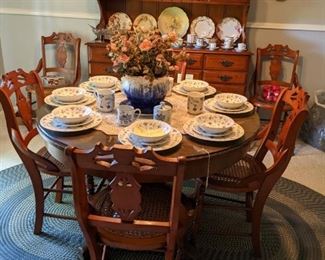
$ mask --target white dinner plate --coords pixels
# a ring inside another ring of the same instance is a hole
[[[229,109],[218,106],[218,104],[216,104],[216,100],[213,98],[212,98],[204,101],[204,106],[208,111],[225,114],[243,114],[248,113],[254,110],[254,106],[250,102],[246,102],[243,107],[241,107],[238,109]]]
[[[92,117],[92,121],[85,125],[81,125],[76,127],[71,127],[64,124],[58,124],[54,117],[54,115],[50,113],[41,118],[40,123],[41,127],[42,127],[48,130],[58,132],[78,132],[88,130],[97,127],[102,121],[102,116],[98,113],[94,112],[91,116]]]
[[[96,89],[96,87],[93,87],[91,82],[90,81],[86,81],[81,83],[80,82],[79,87],[80,87],[84,89],[88,92],[90,93],[94,93]],[[112,88],[110,88],[116,92],[121,91],[121,84],[119,81],[118,84],[117,84]]]
[[[184,88],[180,85],[182,84],[178,84],[174,86],[172,90],[176,93],[184,96],[187,96],[189,92],[183,89]],[[216,93],[216,89],[214,87],[210,86],[208,86],[206,91],[202,91],[201,93],[202,93],[206,96],[211,96],[215,94]]]
[[[192,21],[191,26],[190,32],[195,35],[199,38],[212,38],[215,32],[215,25],[211,18],[210,18],[206,16],[199,16]]]
[[[167,34],[171,32],[176,32],[177,34],[180,38],[184,37],[188,30],[189,26],[189,20],[187,15],[181,8],[177,7],[167,7],[169,8],[164,9],[158,18],[158,28],[162,35]]]
[[[152,144],[146,144],[132,137],[132,133],[131,128],[127,127],[125,127],[119,132],[118,137],[119,142],[126,145],[132,145],[137,148],[140,149],[152,148],[155,151],[161,151],[170,149],[176,146],[181,143],[182,139],[182,135],[177,129],[173,128],[172,129],[169,135],[166,139],[166,142],[159,142]]]
[[[219,142],[225,142],[237,140],[244,136],[244,130],[240,125],[236,123],[232,128],[231,133],[226,135],[220,136],[213,136],[209,135],[209,136],[201,134],[194,130],[196,126],[196,122],[195,119],[191,119],[184,124],[183,128],[186,134],[187,134],[195,138],[206,141]]]
[[[91,94],[90,93],[86,93],[84,98],[76,102],[66,102],[58,101],[53,94],[50,95],[45,97],[44,102],[48,105],[55,107],[67,105],[89,105],[95,102],[96,101],[95,97]]]
[[[226,37],[232,37],[234,42],[236,42],[240,36],[242,32],[242,27],[240,23],[236,18],[232,17],[227,17],[223,19],[220,24],[218,24],[219,31],[218,31],[217,35],[220,40],[224,41]]]

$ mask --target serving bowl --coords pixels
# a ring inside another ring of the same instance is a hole
[[[80,100],[85,96],[86,92],[86,90],[82,88],[76,87],[61,87],[63,88],[54,89],[52,93],[57,100],[64,102],[75,102]]]
[[[230,93],[220,93],[215,96],[216,103],[222,107],[231,109],[235,109],[240,107],[243,106],[244,103],[247,102],[247,98],[244,96],[238,94]]]
[[[113,76],[109,76],[104,75],[100,76],[94,76],[89,78],[89,82],[91,82],[92,86],[96,88],[113,88],[119,81],[119,79]]]
[[[200,128],[204,131],[208,133],[214,134],[219,133],[223,133],[229,130],[233,127],[235,123],[233,119],[227,116],[219,114],[211,113],[205,113],[200,115],[195,118],[196,122]]]
[[[77,124],[82,122],[89,118],[92,112],[92,108],[82,105],[68,105],[66,106],[61,106],[56,108],[51,112],[56,120],[58,120],[66,124]]]
[[[135,122],[130,126],[132,135],[140,140],[144,142],[155,142],[159,141],[168,136],[171,131],[171,127],[168,123],[158,120],[146,119],[142,119],[144,120],[139,120]]]
[[[185,90],[189,92],[193,91],[197,91],[200,92],[204,91],[208,88],[209,84],[210,83],[200,80],[184,80],[180,82],[181,87]]]

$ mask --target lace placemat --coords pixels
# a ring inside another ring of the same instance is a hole
[[[164,98],[173,105],[171,120],[170,125],[178,130],[182,133],[184,133],[183,128],[184,123],[190,119],[196,117],[187,113],[187,97],[173,93],[171,96]],[[126,96],[122,93],[115,93],[115,108],[113,112],[107,113],[100,113],[103,117],[103,122],[95,129],[102,131],[108,135],[117,135],[120,130],[124,127],[118,125],[117,120],[117,113],[116,109],[122,101],[126,100]],[[149,119],[153,116],[145,115],[147,116],[142,116],[139,118]],[[96,104],[92,107],[96,112]]]

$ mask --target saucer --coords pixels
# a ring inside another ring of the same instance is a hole
[[[233,46],[227,47],[226,47],[222,45],[221,48],[225,50],[229,50],[235,48]]]
[[[245,49],[241,49],[235,48],[235,51],[238,52],[243,52],[247,50],[245,47]]]

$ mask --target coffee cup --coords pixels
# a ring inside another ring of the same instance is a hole
[[[209,42],[209,48],[210,50],[214,50],[218,47],[217,46],[216,42]]]
[[[113,90],[109,89],[97,89],[95,92],[97,109],[102,112],[109,112],[113,111],[115,104],[115,93]]]
[[[188,92],[187,109],[188,113],[191,114],[195,115],[200,114],[203,110],[203,105],[205,97],[205,96],[203,93],[199,92],[190,92],[189,94]]]
[[[127,105],[119,105],[117,109],[117,123],[121,126],[125,126],[129,125],[134,121],[139,118],[141,114],[141,110],[139,108],[135,109],[133,106]]]
[[[197,38],[196,41],[196,46],[198,47],[202,47],[204,44],[204,39],[202,38]]]
[[[164,102],[160,102],[160,104],[154,107],[153,115],[153,119],[164,121],[168,123],[170,123],[172,111],[172,107],[168,105]]]

